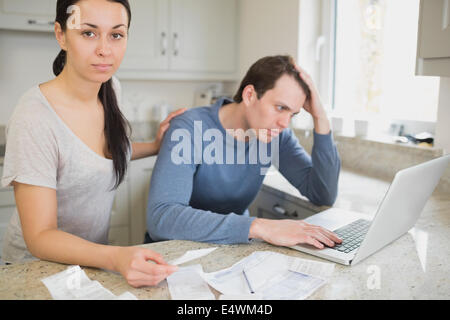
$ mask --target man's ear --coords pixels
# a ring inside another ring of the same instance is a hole
[[[255,89],[253,85],[247,85],[243,90],[242,95],[242,99],[245,105],[248,106],[254,102],[257,97],[257,95]]]
[[[66,38],[65,33],[62,29],[61,24],[60,26],[59,22],[55,22],[54,26],[54,30],[56,39],[59,44],[61,49],[67,51]]]

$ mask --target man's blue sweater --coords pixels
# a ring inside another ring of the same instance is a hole
[[[241,147],[237,142],[221,125],[218,115],[220,107],[232,101],[220,98],[213,106],[194,108],[171,120],[170,127],[165,134],[152,175],[147,210],[147,230],[153,241],[177,239],[228,244],[249,242],[249,229],[254,217],[250,217],[247,209],[256,196],[263,182],[265,170],[272,164],[276,166],[284,177],[312,202],[318,205],[332,205],[336,200],[340,163],[340,159],[331,134],[323,135],[314,132],[314,144],[311,156],[304,150],[290,129],[283,130],[280,135],[267,144],[252,139],[248,142],[241,142]],[[265,152],[268,157],[261,156],[253,157]],[[278,150],[271,147],[278,146]]]

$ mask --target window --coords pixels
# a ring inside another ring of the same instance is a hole
[[[415,128],[424,128],[423,123],[430,122],[433,131],[437,115],[439,88],[439,77],[415,76],[419,6],[419,0],[322,0],[320,6],[321,18],[329,23],[322,23],[316,47],[320,49],[320,42],[329,43],[327,52],[315,52],[321,59],[316,59],[314,67],[310,62],[308,68],[319,70],[313,78],[318,85],[321,96],[325,96],[324,103],[328,108],[332,115],[344,118],[344,131],[351,132],[353,128],[353,119],[364,119],[370,121],[370,130],[378,133],[387,132],[391,122],[405,122],[416,124]],[[410,131],[414,131],[414,126],[409,125]]]

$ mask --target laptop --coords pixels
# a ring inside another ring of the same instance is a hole
[[[418,219],[427,201],[433,192],[450,161],[450,154],[432,160],[397,172],[383,200],[378,208],[375,216],[371,219],[368,215],[352,211],[335,208],[331,208],[304,219],[308,223],[321,226],[336,233],[344,242],[333,247],[327,247],[319,249],[307,244],[299,244],[290,248],[320,257],[344,265],[353,265],[363,260],[400,237],[413,227]]]

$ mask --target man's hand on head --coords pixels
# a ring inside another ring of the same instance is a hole
[[[312,79],[309,74],[304,71],[300,66],[296,65],[296,69],[297,69],[302,80],[307,84],[309,88],[311,93],[310,97],[305,101],[304,109],[313,116],[314,125],[316,133],[321,134],[327,134],[330,132],[331,128],[325,109],[322,103],[318,92],[314,84]]]

